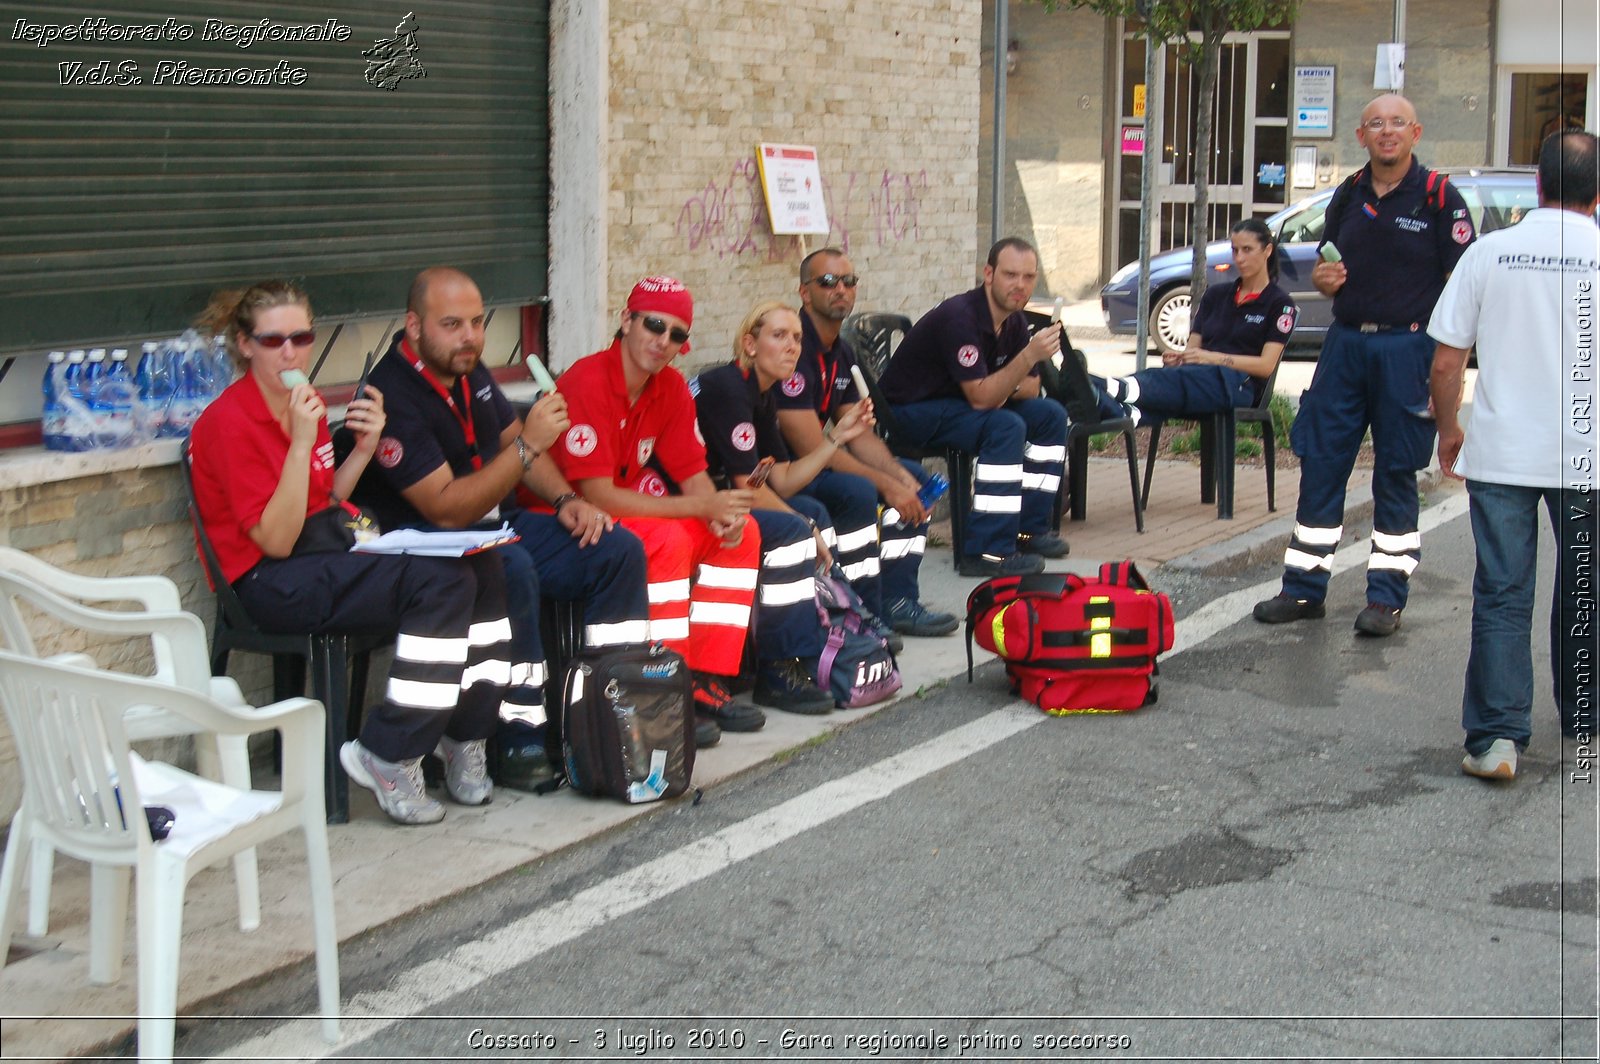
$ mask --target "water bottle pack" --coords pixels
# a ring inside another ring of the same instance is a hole
[[[221,337],[207,338],[190,329],[179,336],[161,341],[144,341],[137,364],[131,366],[127,348],[79,350],[49,353],[42,383],[42,435],[45,448],[60,451],[131,448],[159,438],[185,438],[204,407],[233,381],[234,371]]]

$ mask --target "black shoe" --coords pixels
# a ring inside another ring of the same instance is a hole
[[[930,610],[912,599],[900,599],[885,605],[885,617],[897,632],[916,637],[936,637],[946,635],[956,630],[960,622],[954,615]]]
[[[1353,629],[1359,634],[1374,637],[1387,637],[1397,631],[1401,623],[1399,609],[1388,605],[1371,602],[1356,616]]]
[[[1058,558],[1067,556],[1070,550],[1068,542],[1057,532],[1052,531],[1040,534],[1018,534],[1018,550],[1022,553],[1036,555],[1047,558]]]
[[[696,715],[713,720],[724,732],[753,732],[761,729],[765,723],[765,714],[753,705],[735,701],[722,678],[702,673],[695,673],[693,677],[693,692]]]
[[[822,715],[831,712],[834,707],[834,699],[831,693],[823,690],[817,684],[813,671],[799,657],[763,663],[754,690],[753,699],[758,705],[804,715]]]
[[[696,713],[695,722],[695,738],[696,748],[702,750],[717,745],[721,737],[721,730],[715,721]]]
[[[555,772],[545,749],[542,730],[518,724],[502,725],[488,746],[490,774],[496,784],[509,789],[530,792],[554,777]]]
[[[1041,556],[1017,553],[1003,558],[995,555],[962,556],[958,563],[958,574],[965,577],[994,577],[1004,575],[1025,575],[1043,572],[1044,560]]]
[[[1296,599],[1286,594],[1281,593],[1272,598],[1256,604],[1253,610],[1253,617],[1259,622],[1267,624],[1280,624],[1306,619],[1319,619],[1325,617],[1325,606],[1323,602],[1314,602]]]

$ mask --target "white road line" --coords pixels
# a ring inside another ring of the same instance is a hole
[[[1175,645],[1169,656],[1178,654],[1204,642],[1249,614],[1254,603],[1277,593],[1281,588],[1280,577],[1276,576],[1251,587],[1232,592],[1207,604],[1179,621],[1175,633]],[[1462,492],[1452,494],[1439,504],[1422,511],[1419,518],[1419,530],[1425,533],[1466,513],[1468,509],[1468,496]],[[1365,564],[1369,552],[1369,540],[1362,539],[1337,550],[1333,557],[1333,575]]]
[[[553,948],[771,848],[807,830],[841,816],[1039,724],[1048,718],[1019,703],[1015,703],[850,775],[828,783],[578,893],[570,899],[536,911],[484,937],[402,973],[388,988],[356,995],[344,1004],[341,1044],[347,1046],[372,1037],[454,995],[470,989]],[[213,1060],[322,1060],[337,1049],[320,1041],[316,1016],[289,1022],[264,1035],[236,1045],[228,1055]]]
[[[847,814],[1049,719],[1021,702],[1014,703],[845,777],[830,782],[526,916],[488,935],[402,973],[386,988],[359,994],[344,1002],[340,1046],[349,1046],[370,1038],[543,953],[765,851],[805,831]],[[320,1041],[318,1017],[285,1022],[266,1034],[235,1045],[228,1056],[212,1058],[212,1062],[322,1060],[339,1048]],[[1172,657],[1200,644],[1241,619],[1254,602],[1277,591],[1278,577],[1217,599],[1179,622]],[[1466,512],[1468,500],[1463,493],[1421,513],[1420,527],[1424,533]],[[1363,540],[1340,549],[1334,556],[1334,574],[1364,563],[1369,547]]]

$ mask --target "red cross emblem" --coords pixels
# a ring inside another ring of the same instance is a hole
[[[584,457],[592,453],[597,445],[597,434],[593,427],[586,424],[577,424],[570,428],[565,438],[565,444],[568,451],[575,457]]]
[[[742,451],[752,451],[755,446],[755,434],[753,425],[749,422],[742,422],[732,430],[731,438],[734,446]]]
[[[398,438],[392,437],[382,437],[376,454],[379,464],[384,468],[392,469],[399,463],[403,456],[403,446]]]

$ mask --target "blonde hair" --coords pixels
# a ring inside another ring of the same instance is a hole
[[[238,368],[246,368],[247,363],[237,345],[237,333],[253,334],[257,315],[264,311],[280,306],[296,305],[305,309],[308,318],[314,318],[308,294],[293,282],[285,280],[267,280],[242,289],[217,291],[207,306],[195,320],[195,325],[201,330],[224,337],[230,358]]]
[[[734,338],[733,345],[734,360],[741,368],[748,369],[754,360],[753,355],[747,355],[744,347],[743,340],[745,336],[756,336],[764,325],[766,317],[775,311],[784,311],[799,317],[799,311],[788,303],[780,300],[766,300],[755,305],[744,318]]]

